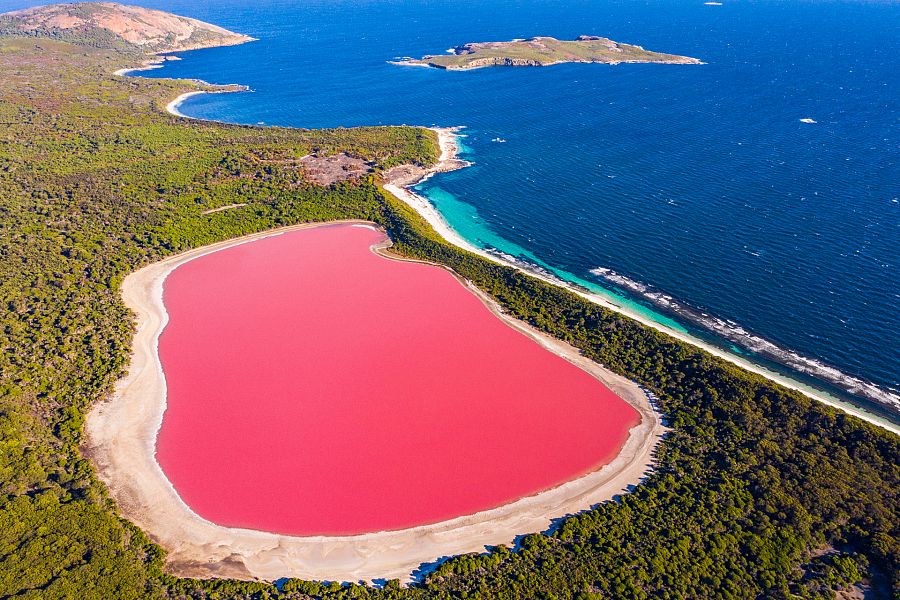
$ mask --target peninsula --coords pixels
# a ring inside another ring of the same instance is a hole
[[[405,59],[394,63],[413,66],[426,66],[449,70],[466,70],[494,66],[547,66],[564,63],[597,63],[608,64],[631,63],[700,64],[699,59],[683,56],[649,51],[639,46],[619,43],[604,37],[582,35],[574,40],[561,40],[551,37],[533,37],[528,39],[503,42],[491,42],[469,43],[458,46],[446,55],[429,55],[419,59]]]
[[[80,45],[112,49],[128,52],[153,54],[241,44],[255,39],[199,20],[151,9],[108,2],[89,2],[40,6],[0,14],[0,35],[48,38]]]

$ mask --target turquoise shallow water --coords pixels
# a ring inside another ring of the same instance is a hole
[[[643,304],[611,286],[603,286],[548,264],[528,250],[497,235],[472,206],[436,185],[432,185],[427,181],[422,184],[414,187],[414,191],[428,198],[452,228],[466,240],[481,248],[492,250],[499,256],[529,269],[595,293],[616,304],[677,331],[690,333],[689,329],[676,320]],[[471,151],[466,152],[466,148],[463,142],[461,156],[471,156]]]
[[[461,1],[313,0],[309,2],[156,0],[146,4],[210,21],[260,38],[250,45],[188,53],[147,76],[197,77],[216,83],[247,83],[253,93],[194,96],[179,108],[187,115],[245,123],[313,127],[377,124],[465,125],[468,169],[430,178],[419,188],[467,240],[534,264],[568,281],[616,295],[667,322],[771,365],[804,381],[860,402],[900,397],[900,120],[900,4],[887,2],[727,2],[722,6],[667,0],[659,2]],[[546,35],[570,38],[594,33],[653,49],[699,57],[706,65],[562,65],[544,69],[489,69],[460,73],[388,65],[393,57],[437,53],[462,42]]]

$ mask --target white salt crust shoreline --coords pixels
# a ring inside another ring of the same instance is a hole
[[[458,144],[456,138],[459,128],[432,128],[437,132],[441,150],[439,162],[433,167],[423,172],[421,177],[414,181],[388,181],[383,187],[387,191],[414,209],[448,243],[476,254],[493,262],[514,268],[546,282],[566,289],[589,301],[626,316],[670,336],[699,348],[715,356],[786,387],[799,392],[819,402],[840,410],[899,435],[900,427],[880,417],[864,411],[855,406],[825,396],[813,389],[778,373],[774,372],[741,357],[727,352],[694,337],[663,325],[625,307],[611,302],[598,294],[591,293],[562,281],[536,272],[472,245],[451,228],[444,218],[428,200],[412,191],[411,187],[436,173],[450,171],[464,167],[467,163],[458,159]]]
[[[94,406],[86,418],[84,452],[92,461],[123,516],[135,523],[166,549],[169,571],[182,576],[276,580],[285,576],[319,580],[358,581],[397,578],[408,583],[414,571],[445,556],[484,551],[486,546],[511,543],[518,535],[546,530],[553,519],[579,512],[637,486],[652,467],[654,450],[665,430],[646,394],[634,383],[581,356],[576,349],[503,314],[494,301],[464,280],[459,280],[499,318],[518,331],[594,376],[639,412],[641,422],[630,430],[622,450],[610,463],[575,480],[497,508],[430,525],[352,536],[291,536],[216,525],[197,515],[183,502],[155,459],[155,443],[166,405],[166,384],[158,354],[158,337],[169,319],[162,301],[163,281],[172,270],[191,260],[219,250],[291,231],[330,225],[319,223],[291,226],[229,240],[173,256],[143,268],[125,277],[121,289],[124,302],[136,315],[137,329],[133,344],[133,353],[128,375],[119,382],[111,398]],[[372,249],[387,259],[408,260],[385,252],[389,241]],[[360,221],[343,221],[347,223],[374,225]]]

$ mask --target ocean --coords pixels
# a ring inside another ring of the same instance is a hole
[[[197,78],[215,83],[246,83],[252,92],[193,96],[178,108],[185,115],[240,123],[318,128],[386,124],[463,126],[464,155],[474,166],[428,179],[418,188],[466,240],[607,296],[644,314],[875,412],[879,403],[900,403],[900,15],[900,3],[856,1],[724,1],[720,7],[699,1],[610,2],[510,1],[311,0],[306,2],[154,0],[141,4],[209,21],[259,39],[247,45],[188,52],[143,76]],[[581,34],[601,35],[654,50],[700,58],[704,65],[561,65],[545,68],[493,68],[460,73],[392,65],[394,57],[442,53],[461,43],[547,35],[569,40]]]

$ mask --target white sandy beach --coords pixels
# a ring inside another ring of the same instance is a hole
[[[782,385],[790,389],[798,391],[822,403],[841,410],[900,435],[900,428],[887,420],[864,411],[854,406],[825,396],[810,388],[734,354],[726,352],[699,339],[651,320],[625,307],[611,302],[602,296],[584,291],[559,280],[524,268],[520,265],[471,245],[450,227],[446,221],[428,200],[412,191],[411,186],[436,173],[448,171],[463,167],[466,163],[457,158],[458,146],[456,139],[458,128],[433,128],[438,134],[441,150],[439,163],[430,169],[421,171],[418,178],[410,178],[406,172],[400,177],[386,180],[384,189],[407,204],[423,217],[436,232],[449,243],[474,253],[488,260],[514,268],[549,283],[565,288],[587,300],[629,317],[647,326],[702,349],[711,354]]]
[[[250,91],[248,87],[238,84],[213,84],[197,79],[190,79],[198,85],[208,86],[215,89],[205,90],[195,90],[183,93],[179,95],[166,104],[165,111],[174,116],[190,119],[194,119],[182,113],[177,109],[184,101],[193,96],[204,94],[229,93],[241,91]],[[116,76],[128,76],[132,73],[152,70],[162,68],[165,62],[171,60],[182,60],[179,58],[171,56],[163,57],[154,57],[143,62],[140,67],[122,68],[112,72]]]
[[[91,458],[123,515],[138,525],[168,551],[169,570],[182,576],[257,578],[271,580],[284,577],[347,581],[395,578],[406,580],[421,565],[448,555],[484,551],[485,546],[511,543],[517,535],[545,530],[553,519],[577,512],[614,497],[640,482],[653,464],[653,451],[665,429],[645,394],[637,385],[582,357],[577,350],[503,314],[490,298],[462,281],[499,319],[593,375],[640,412],[641,422],[631,430],[621,453],[603,468],[555,488],[491,510],[435,524],[401,530],[353,536],[298,537],[218,526],[199,517],[181,500],[155,460],[155,442],[166,405],[166,384],[157,353],[158,338],[168,319],[162,300],[163,281],[175,267],[200,256],[239,244],[321,224],[303,224],[234,239],[183,253],[150,265],[130,274],[121,285],[124,302],[138,317],[129,375],[119,382],[111,399],[96,405],[87,416],[85,453]],[[383,253],[388,243],[373,250]],[[407,260],[387,253],[388,258]]]
[[[172,115],[184,118],[190,118],[178,111],[178,107],[188,98],[197,95],[208,93],[204,91],[192,91],[181,94],[166,105],[166,111]]]

